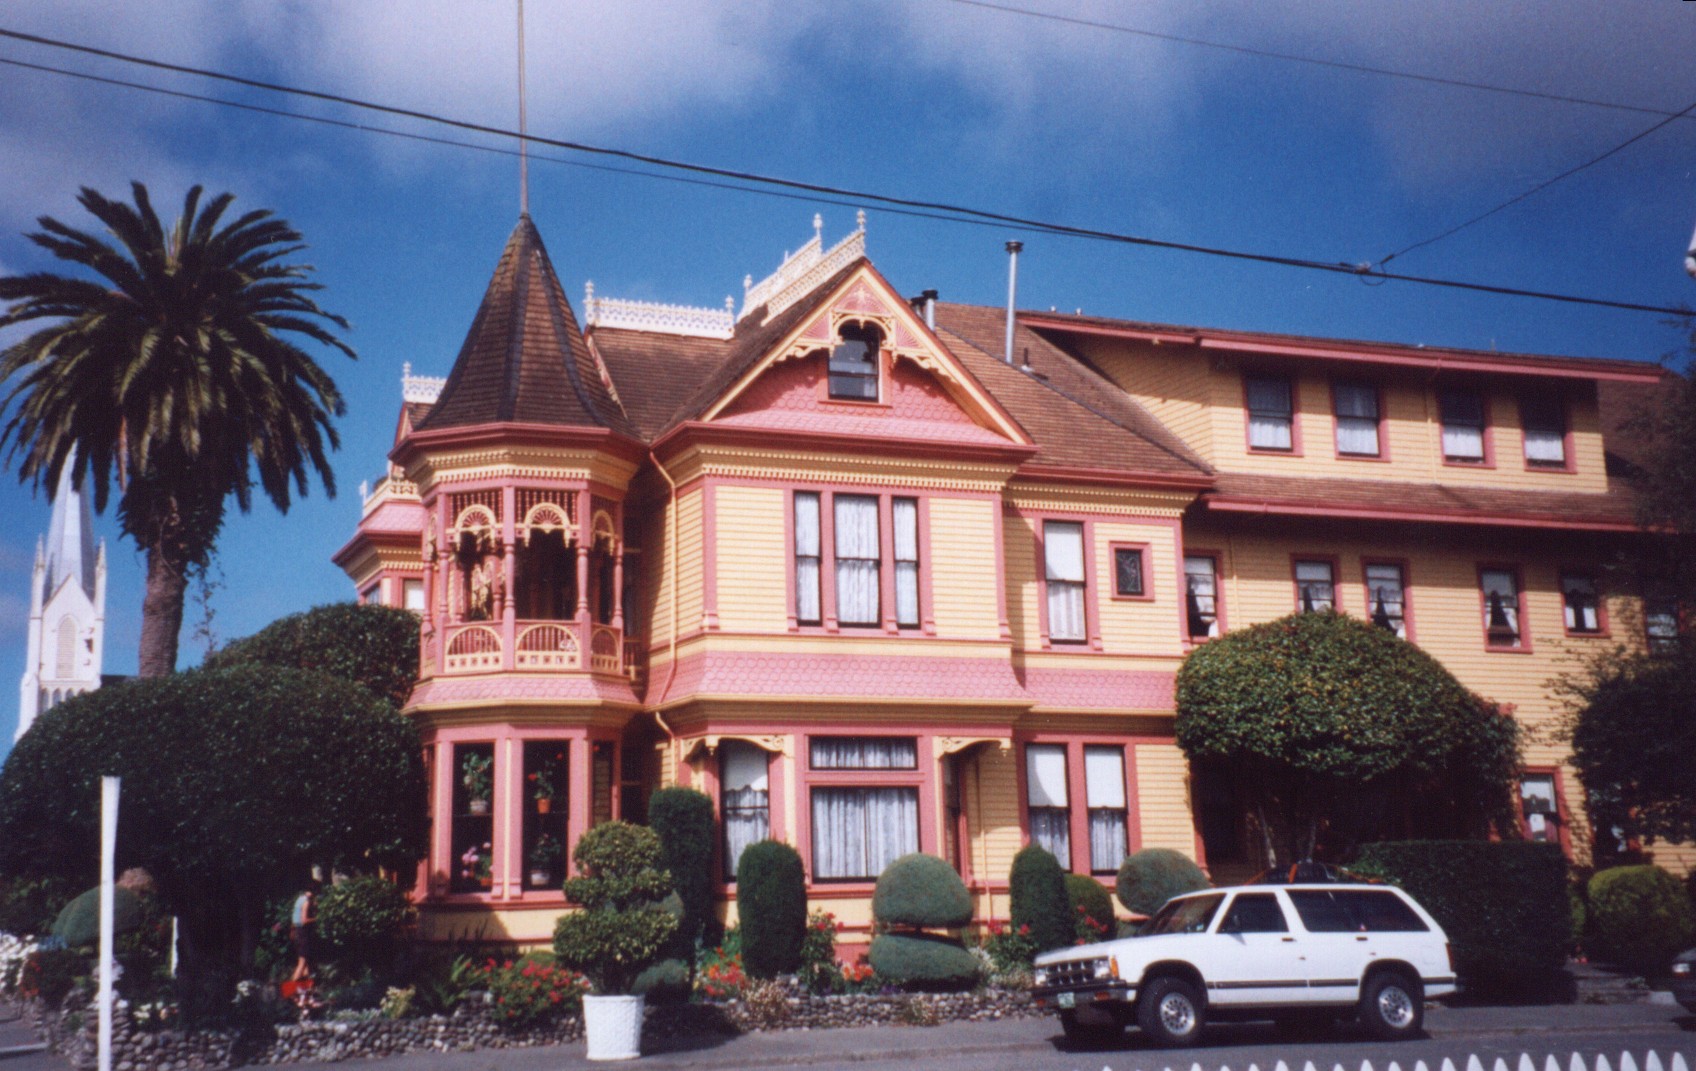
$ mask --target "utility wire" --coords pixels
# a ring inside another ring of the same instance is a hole
[[[1374,270],[1370,265],[1323,261],[1243,251],[1150,238],[1057,223],[941,202],[912,199],[717,167],[531,134],[521,136],[531,143],[725,179],[909,209],[925,210],[1049,233],[1138,246],[1202,254],[1236,260],[1384,280],[1394,280],[1452,289],[1676,316],[1688,315],[1685,309]],[[521,138],[517,131],[320,91],[282,85],[211,70],[180,65],[0,28],[0,36],[152,68],[434,123],[458,129],[513,139]]]
[[[1696,101],[1680,111],[1670,115],[1621,143],[1583,163],[1570,168],[1479,214],[1440,233],[1407,246],[1380,259],[1376,264],[1380,268],[1397,257],[1414,250],[1433,244],[1477,223],[1607,159],[1647,136],[1696,111]]]
[[[1263,58],[1434,84],[1592,107],[1682,118],[1690,109],[1675,113],[1669,110],[1471,81],[1244,46],[1035,10],[983,0],[946,0],[954,4],[1036,19]]]

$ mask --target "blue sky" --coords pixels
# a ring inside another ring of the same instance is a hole
[[[1172,240],[1331,261],[1366,262],[1431,236],[1633,136],[1659,117],[1301,64],[999,12],[946,0],[872,0],[833,4],[739,0],[530,1],[526,8],[531,132],[725,167]],[[0,63],[0,273],[53,267],[22,235],[42,213],[86,226],[73,195],[85,183],[114,196],[140,178],[172,215],[192,182],[278,212],[305,233],[326,307],[350,318],[358,362],[322,354],[348,398],[335,500],[316,490],[284,516],[265,504],[228,522],[220,546],[213,630],[226,641],[293,611],[353,594],[329,558],[354,530],[360,481],[381,474],[397,411],[402,364],[445,375],[517,212],[517,163],[501,153],[431,145],[143,93]],[[1653,361],[1682,347],[1681,332],[1655,315],[1440,290],[902,216],[867,205],[870,255],[899,289],[994,305],[1005,299],[1004,240],[1024,239],[1019,304],[1181,324]],[[1015,0],[1033,9],[1181,37],[1653,109],[1678,110],[1696,102],[1696,13],[1667,0],[1438,0],[1393,6],[1341,0],[1163,3]],[[508,127],[516,125],[513,6],[508,0],[319,2],[15,0],[0,10],[1,27]],[[813,212],[823,213],[827,243],[853,228],[854,206],[761,196],[540,160],[532,164],[531,210],[574,303],[589,279],[600,294],[716,306],[809,237]],[[1696,119],[1684,119],[1483,223],[1394,261],[1410,273],[1667,305],[1696,300],[1680,262],[1696,218]],[[0,39],[0,57],[506,149],[500,141]],[[30,560],[50,507],[6,469],[0,485],[0,683],[22,674]],[[141,559],[108,516],[96,520],[111,557],[106,670],[133,673],[141,591]],[[16,707],[0,697],[0,754],[9,745]],[[184,631],[183,666],[202,653]]]

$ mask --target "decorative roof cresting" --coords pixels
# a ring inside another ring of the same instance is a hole
[[[821,283],[865,254],[865,213],[862,209],[856,216],[857,228],[828,251],[822,251],[822,216],[814,214],[814,237],[793,254],[788,254],[776,272],[755,284],[750,276],[745,278],[743,306],[738,321],[765,305],[768,318],[777,315],[803,298]]]
[[[403,366],[402,385],[403,401],[409,403],[434,404],[446,382],[446,377],[416,376],[412,374],[410,362],[404,362]]]
[[[734,299],[727,296],[723,309],[690,306],[596,296],[593,283],[585,284],[585,325],[592,327],[632,330],[726,340],[732,337],[735,324]]]

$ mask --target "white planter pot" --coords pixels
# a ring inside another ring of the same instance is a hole
[[[582,999],[588,1059],[598,1061],[625,1060],[639,1057],[645,1001],[645,996],[617,996],[587,995]]]

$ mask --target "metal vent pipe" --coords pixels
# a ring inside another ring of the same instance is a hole
[[[1023,247],[1021,241],[1007,241],[1004,247],[1009,255],[1009,275],[1004,354],[1004,361],[1010,366],[1014,364],[1013,352],[1015,319],[1017,271],[1018,256]]]
[[[935,308],[939,293],[937,289],[927,289],[921,292],[921,299],[923,307],[923,315],[927,328],[935,330]]]

